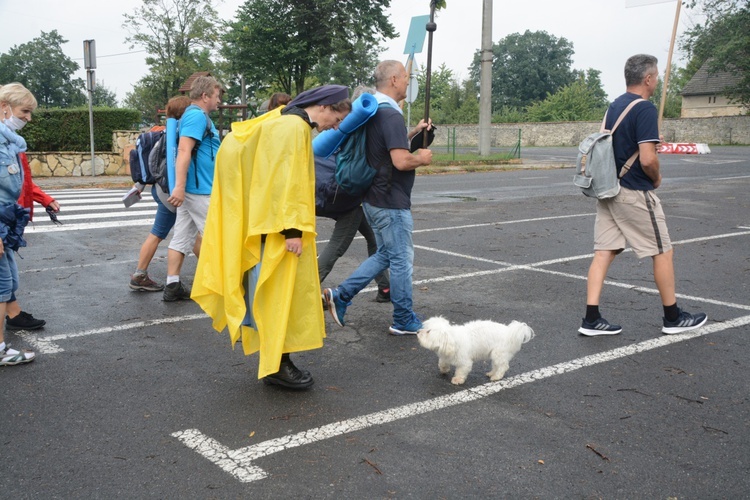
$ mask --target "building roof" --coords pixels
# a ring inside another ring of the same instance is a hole
[[[710,74],[708,69],[709,61],[706,61],[690,80],[683,88],[681,94],[684,96],[721,94],[728,87],[736,85],[740,80],[740,76],[731,73],[727,71],[718,71]]]

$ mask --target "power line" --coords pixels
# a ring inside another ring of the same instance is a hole
[[[114,54],[104,55],[97,55],[97,59],[102,58],[113,57],[117,56],[128,55],[138,53],[146,52],[148,51],[144,49],[142,50],[141,50],[126,52]],[[75,61],[80,60],[84,60],[83,56],[82,58],[77,58],[71,59]]]

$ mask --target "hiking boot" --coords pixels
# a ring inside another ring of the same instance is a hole
[[[408,324],[403,326],[395,325],[395,324],[389,327],[389,333],[392,335],[416,335],[418,331],[423,327],[422,323],[413,313],[412,321]]]
[[[9,366],[31,362],[35,359],[35,353],[27,350],[19,351],[11,348],[6,343],[6,347],[0,351],[0,366]]]
[[[338,289],[334,289],[326,288],[323,293],[325,302],[327,303],[328,309],[335,322],[342,327],[345,325],[344,318],[345,313],[348,306],[351,305],[351,302],[344,302],[340,297]]]
[[[680,309],[678,317],[675,321],[669,321],[665,318],[663,318],[663,325],[662,332],[666,334],[676,334],[695,329],[704,325],[707,320],[707,315],[704,313],[691,314]]]
[[[577,331],[581,334],[587,336],[614,335],[621,333],[622,327],[619,325],[610,324],[606,319],[600,317],[595,322],[589,322],[584,319],[583,318],[582,325]]]
[[[378,292],[375,301],[379,303],[387,303],[391,301],[390,298],[390,289],[388,288],[378,288]]]
[[[44,327],[47,321],[34,318],[31,314],[21,311],[16,317],[12,318],[6,315],[6,328],[9,330],[35,330]]]
[[[178,281],[178,282],[167,284],[164,289],[163,296],[163,301],[169,302],[181,300],[189,300],[190,298],[191,290]]]
[[[154,292],[163,290],[164,286],[154,281],[146,274],[133,274],[130,279],[129,287],[133,290]]]
[[[309,371],[297,368],[290,359],[280,363],[280,368],[278,372],[273,374],[268,375],[262,379],[265,385],[278,385],[286,388],[298,390],[306,389],[313,385],[314,381]]]

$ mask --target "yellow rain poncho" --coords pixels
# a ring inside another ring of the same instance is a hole
[[[318,276],[315,240],[315,177],[310,125],[294,114],[281,115],[278,108],[255,119],[233,124],[232,131],[224,140],[217,154],[213,189],[191,298],[213,319],[213,328],[221,332],[226,326],[233,346],[241,337],[245,355],[260,351],[258,378],[278,372],[282,353],[303,351],[322,347],[325,330]],[[247,312],[243,279],[246,272],[259,264],[261,269],[251,310],[257,330],[242,324]],[[302,231],[303,250],[300,257],[286,250],[285,237],[279,232],[293,228]],[[266,235],[264,249],[261,257],[261,235]]]

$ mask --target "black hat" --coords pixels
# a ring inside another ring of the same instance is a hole
[[[312,105],[329,105],[337,103],[349,97],[349,91],[348,87],[341,85],[326,85],[310,89],[299,94],[288,104],[289,107],[294,106],[302,108]]]

